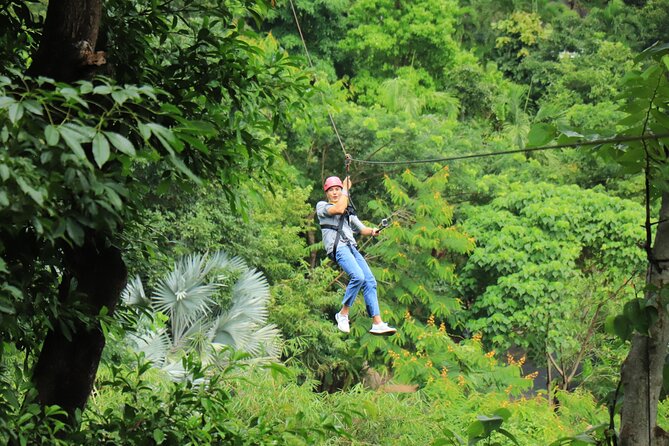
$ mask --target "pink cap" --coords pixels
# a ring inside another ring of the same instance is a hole
[[[326,191],[332,187],[338,186],[343,188],[343,184],[340,178],[336,176],[331,176],[326,179],[323,186],[324,191]]]

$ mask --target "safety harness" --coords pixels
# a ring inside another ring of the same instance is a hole
[[[336,230],[336,234],[332,252],[328,255],[332,261],[336,262],[336,254],[338,245],[342,232],[343,225],[345,218],[349,218],[351,214],[354,215],[354,212],[349,205],[344,213],[340,215],[339,221],[337,226],[328,224],[319,224],[322,229]],[[349,223],[350,226],[350,220]]]

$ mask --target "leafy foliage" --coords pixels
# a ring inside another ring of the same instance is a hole
[[[106,4],[107,35],[119,85],[106,78],[69,85],[21,76],[10,66],[15,57],[4,59],[2,70],[8,74],[0,79],[0,212],[4,224],[0,236],[1,313],[4,339],[29,344],[41,338],[46,327],[56,322],[67,330],[69,321],[83,318],[77,296],[55,296],[59,283],[69,284],[68,276],[63,281],[63,247],[81,245],[88,237],[100,244],[119,244],[123,226],[136,216],[137,209],[169,192],[169,185],[198,184],[202,179],[219,178],[233,209],[240,206],[232,190],[250,177],[269,182],[271,165],[277,153],[271,133],[282,125],[289,110],[299,109],[306,79],[270,37],[264,40],[245,26],[244,19],[257,13],[252,3],[229,5],[220,3],[216,9],[193,1],[186,4],[117,1]],[[197,15],[203,10],[216,12],[217,18],[211,22]],[[41,26],[40,21],[23,18],[23,25]],[[26,38],[34,39],[39,30],[30,27]],[[19,15],[11,9],[3,10],[3,18]]]
[[[466,324],[474,332],[482,331],[497,346],[504,349],[514,345],[532,349],[536,352],[562,352],[563,357],[569,352],[580,349],[579,334],[586,332],[593,316],[601,324],[606,315],[617,308],[633,290],[627,287],[629,280],[640,276],[643,270],[644,253],[636,246],[644,236],[640,223],[643,219],[643,211],[640,206],[591,191],[585,191],[572,186],[556,187],[537,183],[530,187],[526,184],[510,184],[508,193],[495,199],[486,207],[468,208],[465,229],[477,239],[477,246],[459,274],[464,300],[468,302],[472,317]]]
[[[234,212],[223,191],[223,187],[215,181],[187,194],[176,192],[169,201],[162,200],[148,204],[140,213],[139,218],[128,225],[124,237],[128,245],[127,262],[131,271],[141,271],[146,283],[152,286],[169,266],[173,259],[194,252],[211,252],[223,249],[231,255],[243,258],[249,265],[262,271],[271,283],[291,277],[303,262],[306,244],[302,234],[307,227],[310,208],[305,201],[309,190],[293,189],[277,184],[273,185],[271,189],[258,191],[245,187],[236,190],[236,199],[244,204],[243,213]],[[286,172],[286,179],[292,177]]]
[[[385,185],[391,202],[378,201],[370,202],[369,207],[381,216],[392,216],[392,225],[384,231],[384,241],[369,249],[369,253],[374,259],[374,272],[380,284],[381,294],[392,303],[392,322],[400,323],[406,313],[425,323],[430,316],[437,318],[437,322],[449,320],[460,306],[448,288],[453,279],[454,256],[473,250],[473,241],[452,225],[453,210],[442,195],[447,182],[448,170],[443,168],[423,182],[407,169],[398,182],[386,176]],[[416,338],[406,330],[402,330],[411,340]]]
[[[342,336],[332,322],[343,278],[316,254],[308,204],[321,194],[318,180],[344,167],[339,137],[355,160],[399,161],[496,152],[617,135],[623,138],[667,134],[667,45],[657,45],[635,60],[637,51],[666,36],[667,0],[570,2],[512,0],[412,1],[294,0],[316,69],[308,75],[300,68],[302,50],[288,3],[247,0],[106,1],[99,46],[107,55],[115,81],[102,79],[70,85],[21,76],[38,41],[46,4],[9,1],[0,6],[0,194],[0,333],[3,337],[0,441],[19,443],[181,444],[185,443],[306,444],[452,444],[484,442],[516,442],[523,445],[593,442],[612,437],[601,402],[615,382],[624,346],[609,335],[646,334],[666,296],[662,289],[636,287],[635,273],[641,265],[643,173],[650,172],[650,207],[666,188],[666,137],[599,146],[462,160],[443,170],[419,163],[411,168],[353,163],[354,197],[360,216],[394,221],[366,251],[378,278],[383,316],[400,327],[400,334],[387,340],[363,334],[362,310],[355,307],[352,337]],[[191,303],[179,326],[162,314],[150,320],[123,312],[125,328],[173,333],[184,342],[167,341],[162,345],[199,351],[201,357],[180,352],[173,362],[193,379],[175,383],[124,350],[125,333],[104,315],[97,315],[108,338],[101,375],[86,411],[77,415],[81,429],[63,424],[59,407],[39,407],[28,381],[37,345],[49,327],[71,333],[72,322],[84,318],[85,305],[69,282],[62,252],[87,241],[93,233],[102,245],[122,245],[131,270],[144,272],[145,283],[160,292],[166,313]],[[223,280],[196,272],[208,262],[202,256],[156,287],[167,266],[186,253],[221,250],[241,256],[264,273],[272,286],[269,318],[286,336],[281,355],[290,371],[274,365],[272,374],[233,367],[228,350],[214,353],[199,321],[235,308],[227,296],[240,271]],[[498,362],[500,351],[513,344],[527,348],[569,381],[572,369],[578,376],[576,392],[556,392],[561,406],[553,411],[522,361]],[[368,392],[357,384],[371,365],[382,373],[383,381],[418,384],[418,391],[405,395]],[[221,358],[224,367],[202,370],[200,358]],[[198,299],[182,301],[187,284]],[[328,114],[335,118],[340,135],[333,134]],[[500,408],[510,409],[475,421],[473,414],[494,414]],[[658,301],[636,299],[642,290]],[[666,423],[666,407],[660,406],[660,424]],[[609,334],[601,329],[608,315]],[[268,14],[272,23],[257,23]]]
[[[149,307],[153,311],[152,320],[143,322],[147,328],[132,336],[138,347],[155,366],[167,371],[176,379],[182,379],[184,371],[180,365],[185,354],[194,353],[206,364],[225,364],[228,356],[222,349],[226,347],[244,352],[259,360],[272,360],[277,358],[279,350],[279,334],[275,326],[266,324],[269,287],[265,278],[258,271],[249,269],[240,258],[230,258],[223,252],[219,251],[208,255],[194,255],[183,257],[175,263],[174,270],[159,282],[153,295],[147,299],[141,282],[137,277],[124,292],[125,303]],[[233,277],[237,277],[231,286],[229,301],[221,294]],[[161,314],[167,318],[166,326],[161,326]]]
[[[233,411],[233,399],[241,380],[239,376],[240,364],[234,364],[213,374],[202,368],[195,362],[184,360],[184,368],[193,379],[182,382],[167,382],[151,373],[151,365],[138,358],[134,366],[111,366],[99,383],[107,390],[101,393],[90,412],[84,419],[81,435],[83,442],[98,442],[102,440],[107,444],[163,444],[244,443],[248,444],[287,443],[305,445],[314,443],[342,432],[342,423],[333,423],[326,414],[308,424],[298,412],[279,421],[258,416],[238,417]],[[195,384],[205,376],[209,377],[206,384]]]
[[[300,274],[273,287],[272,291],[273,299],[270,314],[270,320],[279,326],[285,340],[283,347],[283,356],[284,363],[298,370],[303,379],[313,379],[317,381],[316,387],[320,391],[334,391],[351,387],[359,378],[360,371],[363,366],[363,358],[356,354],[356,343],[351,339],[343,339],[332,322],[334,313],[339,310],[340,297],[325,289],[325,284],[335,283],[338,272],[327,266],[320,266],[308,272],[308,276]]]
[[[164,95],[150,87],[125,86],[121,87],[105,82],[98,83],[82,82],[74,86],[54,83],[46,79],[35,81],[18,76],[13,80],[7,77],[0,78],[0,136],[4,149],[0,154],[0,214],[4,223],[0,243],[0,272],[2,279],[3,337],[14,341],[24,339],[24,329],[31,326],[27,321],[35,320],[34,330],[40,333],[41,318],[33,319],[35,314],[49,315],[55,319],[62,310],[53,295],[59,281],[60,272],[45,266],[60,264],[62,253],[58,247],[81,245],[92,230],[108,234],[117,231],[133,209],[128,204],[134,185],[130,176],[134,164],[153,162],[187,177],[193,175],[176,154],[184,148],[182,140],[176,134],[181,131],[192,134],[190,129],[170,129],[158,123],[167,114],[158,103]],[[90,114],[95,107],[100,113]]]
[[[542,39],[546,38],[550,33],[550,28],[545,28],[538,14],[519,11],[515,11],[506,19],[495,22],[491,27],[501,34],[496,40],[495,48],[497,52],[496,57],[502,71],[512,75],[517,71],[512,68],[529,55],[532,48],[537,46],[538,42]]]
[[[439,83],[444,77],[443,67],[448,66],[458,49],[452,37],[455,19],[458,10],[456,2],[446,1],[422,0],[410,2],[395,2],[388,0],[376,1],[362,0],[354,3],[347,18],[348,24],[347,34],[340,46],[345,60],[352,62],[351,67],[353,71],[345,74],[358,75],[369,73],[374,77],[389,77],[398,68],[409,66],[424,68]]]

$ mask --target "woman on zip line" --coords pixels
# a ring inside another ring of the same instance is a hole
[[[352,183],[348,175],[343,183],[339,177],[331,176],[326,179],[323,186],[328,201],[318,201],[316,211],[322,231],[322,238],[328,256],[338,264],[349,275],[349,282],[344,295],[341,310],[334,315],[339,330],[345,333],[350,333],[349,316],[349,311],[361,289],[363,294],[368,316],[372,318],[372,326],[369,332],[376,335],[390,335],[395,333],[396,329],[387,325],[381,318],[377,295],[377,286],[375,278],[364,258],[357,249],[357,244],[354,237],[354,232],[367,236],[377,236],[380,229],[366,227],[352,211],[349,205],[349,193]]]

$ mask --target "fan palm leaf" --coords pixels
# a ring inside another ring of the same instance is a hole
[[[269,285],[263,274],[255,269],[250,269],[242,259],[229,256],[220,250],[210,255],[204,254],[189,255],[175,262],[174,269],[159,283],[150,300],[152,311],[163,313],[169,318],[170,329],[147,333],[138,337],[135,343],[155,365],[163,369],[175,380],[185,379],[186,375],[181,360],[184,354],[195,351],[204,363],[219,362],[228,355],[220,355],[221,347],[226,346],[257,356],[263,361],[277,359],[280,353],[280,333],[274,325],[266,325],[268,316],[267,304],[270,298]],[[223,313],[213,297],[224,289],[223,285],[232,275],[239,275],[231,289],[231,307]],[[140,279],[135,278],[127,292],[129,303],[138,304],[146,300]]]
[[[268,315],[267,304],[270,296],[269,285],[263,274],[255,269],[248,270],[238,279],[232,290],[232,299],[233,305],[229,312],[239,312],[249,319],[258,323],[265,323]]]
[[[172,334],[174,343],[178,345],[190,325],[206,314],[213,302],[211,298],[220,288],[221,284],[207,280],[210,272],[218,265],[205,255],[191,255],[183,258],[175,264],[174,270],[168,274],[166,278],[160,281],[152,298],[152,303],[156,311],[164,312],[169,318],[172,325]]]
[[[163,329],[152,332],[147,332],[141,335],[132,335],[131,337],[135,344],[136,350],[144,353],[146,359],[156,366],[159,367],[163,367],[167,360],[168,355],[171,349],[171,342],[168,333]]]
[[[150,306],[150,301],[147,297],[144,290],[140,277],[137,275],[129,281],[122,293],[121,296],[122,301],[127,305],[146,306]]]
[[[214,266],[218,269],[224,270],[229,273],[230,272],[239,272],[243,271],[248,270],[248,267],[244,261],[244,260],[239,257],[234,256],[230,256],[223,251],[218,251],[210,256],[210,260]]]
[[[278,328],[275,325],[271,324],[260,327],[249,337],[247,343],[241,348],[250,354],[254,357],[260,357],[268,359],[277,359],[281,353],[280,332]]]

